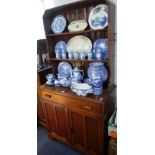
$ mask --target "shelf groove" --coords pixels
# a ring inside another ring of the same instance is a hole
[[[95,30],[91,29],[83,31],[73,32],[65,32],[60,34],[56,34],[50,33],[51,34],[46,34],[46,37],[49,37],[54,36],[52,37],[56,36],[60,36],[69,35],[74,35],[87,33],[94,32],[99,32],[103,31],[103,32],[108,30],[108,27],[104,28],[106,29],[101,29]]]
[[[70,62],[68,61],[73,62],[108,62],[108,60],[84,60],[76,59],[78,60],[72,59],[61,59],[51,58],[48,60],[55,61],[66,61]]]

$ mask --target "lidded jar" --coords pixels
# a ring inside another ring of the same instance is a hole
[[[105,66],[104,67],[104,63],[100,62],[94,62],[89,64],[88,72],[88,76],[91,80],[95,79],[94,80],[98,77],[101,77],[101,81],[103,82],[107,80],[108,76],[108,72]]]

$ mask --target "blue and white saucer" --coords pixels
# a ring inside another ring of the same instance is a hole
[[[108,24],[108,6],[103,4],[97,6],[93,9],[92,10],[89,15],[89,21],[88,19],[89,24],[92,29],[101,29],[105,28]]]
[[[66,20],[64,16],[60,15],[56,16],[53,20],[52,25],[51,23],[51,28],[54,33],[58,34],[63,32],[66,26]]]

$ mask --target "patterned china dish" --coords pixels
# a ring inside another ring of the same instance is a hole
[[[74,21],[69,24],[68,28],[69,32],[71,32],[84,31],[87,27],[88,25],[86,21],[84,20],[76,20],[78,21]]]
[[[61,75],[63,75],[69,78],[73,77],[72,76],[72,69],[71,65],[67,62],[60,62],[58,66],[58,73]]]
[[[59,15],[55,17],[52,22],[51,27],[52,31],[57,34],[62,33],[64,30],[66,26],[66,20],[64,16],[60,15]]]
[[[92,49],[92,44],[91,40],[87,37],[82,35],[78,35],[76,36],[71,38],[68,42],[67,47],[67,51],[70,52],[77,52],[81,53],[79,52],[84,52],[86,56]]]
[[[105,60],[108,59],[108,39],[97,39],[93,44],[94,53],[95,57],[98,51],[101,55],[101,60]]]
[[[67,45],[64,41],[60,41],[56,43],[55,48],[55,54],[59,53],[61,59],[63,51],[65,53],[67,53]]]
[[[90,13],[88,22],[89,22],[90,27],[93,29],[101,29],[105,28],[108,24],[108,6],[103,4],[96,6]]]
[[[75,83],[71,85],[71,90],[74,92],[78,95],[85,96],[89,93],[92,93],[93,91],[92,87],[89,85],[85,83]]]

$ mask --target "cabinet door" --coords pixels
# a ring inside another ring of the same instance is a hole
[[[88,149],[91,153],[92,151],[92,154],[100,155],[102,151],[101,152],[102,148],[102,144],[103,144],[101,141],[102,136],[101,135],[101,127],[99,127],[99,126],[101,122],[99,124],[99,118],[95,118],[86,116],[85,119],[85,125],[86,135],[87,147],[87,151]]]
[[[102,146],[100,145],[104,144],[101,142],[101,127],[99,127],[100,123],[100,118],[91,116],[86,114],[87,113],[83,113],[76,111],[70,109],[69,111],[69,115],[70,125],[72,137],[72,143],[78,147],[83,149],[90,153],[88,154],[96,155],[100,155],[102,151]]]
[[[37,98],[37,112],[38,122],[44,126],[46,127],[47,125],[47,118],[46,114],[45,103],[41,100],[39,96]]]
[[[65,141],[68,141],[69,137],[69,128],[67,112],[67,108],[61,105],[60,105],[53,103],[49,102],[51,103],[46,103],[47,117],[48,117],[49,127],[50,132],[52,132],[52,134],[55,134],[60,138]]]
[[[57,127],[55,115],[54,107],[51,103],[50,105],[47,101],[44,101],[46,106],[47,117],[48,123],[48,128],[50,131],[51,132],[57,134]]]
[[[79,113],[75,112],[71,110],[69,110],[69,114],[70,126],[72,138],[72,143],[76,146],[80,148],[84,149],[85,145],[85,132],[84,128],[85,124],[84,120],[84,116]]]

